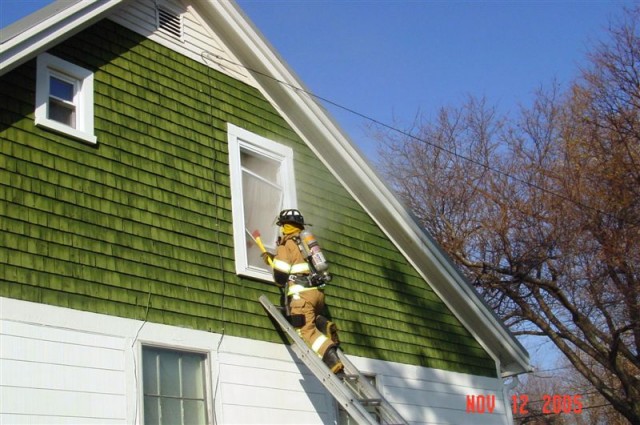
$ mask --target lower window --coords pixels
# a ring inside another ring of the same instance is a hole
[[[143,358],[144,425],[194,425],[207,423],[206,389],[205,368],[207,356],[203,354],[178,351],[146,346],[142,348]]]

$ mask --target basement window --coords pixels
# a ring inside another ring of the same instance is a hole
[[[151,347],[142,347],[143,371],[144,419],[144,425],[181,425],[185,424],[202,425],[207,424],[206,383],[206,355],[202,354]]]
[[[37,63],[36,98],[35,122],[37,126],[61,133],[82,141],[95,144],[97,140],[94,131],[93,94],[93,72],[49,54],[44,53],[38,56]]]
[[[278,228],[275,224],[278,213],[285,208],[295,208],[296,202],[293,163],[293,150],[288,147],[228,123],[228,135],[230,163],[234,242],[236,273],[272,282],[272,271],[261,258],[261,251],[250,235],[258,231],[267,250],[275,253],[275,242],[278,235]]]

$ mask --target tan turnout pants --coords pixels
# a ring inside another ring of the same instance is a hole
[[[325,305],[324,300],[325,296],[323,291],[319,289],[314,289],[305,291],[293,296],[290,302],[290,311],[291,315],[301,314],[305,316],[305,323],[303,327],[296,329],[305,342],[322,358],[327,349],[334,345],[333,341],[329,339],[321,332],[317,329],[315,324],[316,316],[320,314],[323,310]]]

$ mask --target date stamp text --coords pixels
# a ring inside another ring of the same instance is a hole
[[[534,403],[536,408],[535,411],[544,414],[578,414],[582,413],[583,407],[583,402],[580,394],[572,395],[555,394],[551,395],[547,394],[542,395],[541,399],[531,400],[527,394],[519,394],[511,396],[511,407],[513,415],[528,415]],[[494,412],[496,408],[496,398],[495,394],[466,395],[466,413],[471,414],[490,414]]]

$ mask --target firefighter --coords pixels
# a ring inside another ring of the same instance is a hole
[[[327,265],[314,237],[305,229],[304,219],[300,211],[293,209],[285,209],[279,213],[276,224],[280,227],[281,235],[278,239],[275,255],[266,251],[263,256],[266,263],[272,265],[274,278],[276,284],[285,286],[292,322],[298,333],[303,339],[334,373],[342,372],[343,366],[337,354],[337,350],[339,343],[335,324],[327,320],[321,313],[325,305],[324,285],[330,280],[330,275],[326,271]],[[306,238],[301,240],[301,235]]]

